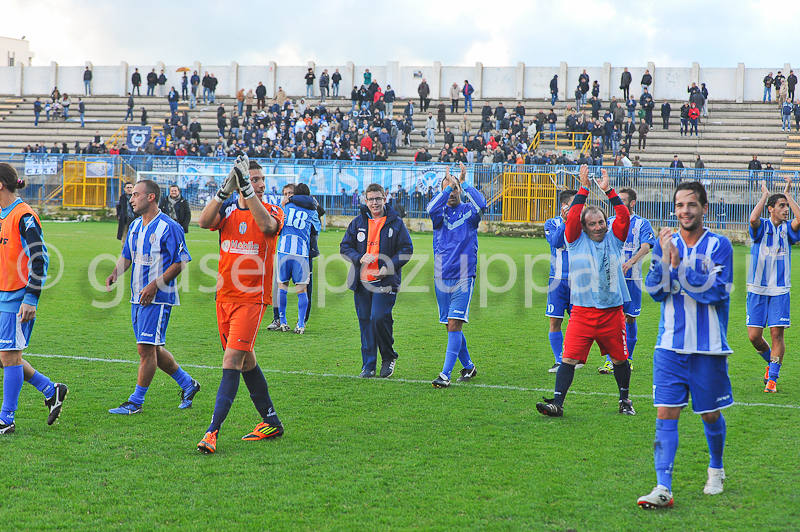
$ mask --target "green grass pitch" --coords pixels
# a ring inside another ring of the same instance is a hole
[[[312,316],[305,336],[266,331],[266,317],[255,349],[287,433],[278,441],[244,442],[240,440],[259,420],[243,384],[219,437],[217,454],[207,457],[194,449],[209,423],[220,376],[221,357],[213,295],[198,288],[213,285],[214,261],[202,265],[203,256],[218,252],[217,234],[192,227],[186,239],[194,259],[181,281],[187,286],[169,324],[167,347],[203,386],[192,409],[179,411],[179,388],[168,376],[157,373],[140,416],[111,416],[106,411],[126,400],[134,385],[138,357],[131,328],[127,289],[121,304],[103,309],[91,304],[111,301],[115,295],[97,291],[113,265],[107,259],[92,273],[92,259],[100,254],[118,255],[115,225],[104,223],[44,223],[45,238],[52,248],[51,278],[63,267],[61,279],[43,294],[27,359],[40,371],[71,388],[60,421],[48,428],[42,396],[29,385],[22,388],[16,433],[0,439],[5,472],[0,476],[2,530],[530,530],[535,531],[800,530],[798,491],[800,425],[797,327],[787,330],[788,350],[777,394],[763,394],[763,363],[750,346],[744,324],[746,247],[737,246],[729,339],[736,353],[729,360],[736,405],[725,411],[728,427],[725,493],[713,497],[703,495],[708,455],[701,419],[687,411],[682,417],[674,477],[675,509],[644,512],[635,503],[655,485],[652,451],[655,411],[650,400],[652,356],[660,309],[645,295],[631,389],[637,416],[619,416],[613,376],[596,373],[601,360],[596,348],[585,369],[578,370],[561,419],[543,418],[533,405],[543,395],[551,395],[555,376],[546,372],[553,362],[547,335],[544,294],[533,292],[529,309],[525,306],[524,256],[549,253],[545,240],[480,236],[480,254],[506,254],[518,270],[515,288],[504,293],[488,292],[484,308],[477,284],[465,336],[479,373],[473,383],[437,390],[429,384],[441,369],[446,341],[445,328],[439,324],[432,284],[432,256],[411,284],[429,291],[400,293],[394,313],[396,348],[400,356],[392,379],[357,380],[361,350],[351,291],[326,291],[324,308],[319,308],[319,260]],[[322,255],[335,255],[343,232],[329,229],[320,238]],[[496,260],[488,265],[488,277],[495,286],[505,285],[509,266]],[[341,286],[347,269],[333,260],[325,270],[328,284]],[[417,254],[432,254],[431,234],[413,234]],[[547,261],[535,264],[532,277],[540,285],[547,283]],[[290,318],[296,315],[296,299],[290,295]]]

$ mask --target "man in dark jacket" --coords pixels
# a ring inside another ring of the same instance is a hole
[[[661,107],[661,114],[663,126],[663,129],[667,130],[669,126],[669,120],[671,112],[671,107],[667,100],[665,100]]]
[[[314,81],[317,78],[312,68],[308,68],[308,70],[304,77],[306,84],[306,97],[309,98],[313,97]]]
[[[342,77],[337,68],[331,77],[332,87],[332,97],[338,97],[339,93],[339,85],[342,79]]]
[[[649,70],[646,70],[644,75],[643,76],[641,81],[641,85],[643,89],[648,89],[649,91],[649,88],[652,83],[652,76],[649,72]]]
[[[759,176],[759,171],[762,170],[762,163],[758,160],[757,155],[753,155],[751,160],[748,164],[748,169],[750,172],[750,176],[752,180],[757,180]]]
[[[136,91],[137,96],[141,96],[140,91],[141,80],[141,76],[139,72],[138,73],[138,68],[135,68],[135,72],[132,75],[131,79],[132,85],[132,89],[131,94]]]
[[[157,79],[158,86],[159,84],[160,97],[164,97],[165,96],[164,92],[164,88],[167,81],[167,76],[166,78],[165,74],[163,69]]]
[[[418,88],[418,94],[420,98],[420,111],[423,112],[427,111],[430,101],[430,88],[424,77]]]
[[[652,112],[655,105],[652,97],[645,86],[642,96],[640,98],[640,106],[644,109],[645,113],[645,120],[652,129]]]
[[[558,77],[556,74],[551,81],[550,83],[551,103],[552,107],[558,99]]]
[[[118,220],[117,240],[123,240],[127,234],[129,225],[137,216],[134,212],[130,202],[132,195],[134,186],[133,183],[127,182],[124,186],[124,190],[120,197],[116,207],[116,216]]]
[[[155,96],[154,91],[155,87],[158,82],[158,76],[155,72],[155,69],[152,69],[151,73],[148,73],[146,79],[148,87],[146,95],[149,96]]]
[[[629,89],[632,82],[632,76],[626,67],[623,72],[621,76],[621,82],[620,87],[623,91],[623,97],[627,100],[629,96]]]
[[[393,348],[393,323],[392,312],[401,282],[401,270],[411,257],[413,250],[412,241],[402,219],[392,207],[385,204],[385,192],[381,185],[373,183],[367,186],[365,195],[367,204],[360,207],[360,214],[350,223],[340,246],[340,254],[352,264],[348,280],[354,293],[355,307],[361,333],[362,369],[359,378],[375,378],[378,349],[381,354],[382,363],[379,377],[386,378],[392,375],[397,355]]]
[[[160,199],[159,209],[181,225],[183,227],[184,233],[188,233],[188,229],[191,218],[191,210],[188,201],[182,197],[179,187],[176,185],[169,186],[169,195]]]
[[[788,90],[788,97],[790,101],[794,101],[795,93],[795,88],[797,84],[797,78],[793,71],[794,70],[790,70],[790,74],[786,79]]]
[[[770,71],[767,76],[764,77],[763,81],[764,87],[763,102],[767,102],[767,101],[771,102],[772,87],[774,79]]]
[[[680,109],[680,132],[681,136],[689,133],[689,113],[690,107],[689,103],[685,102]]]
[[[581,105],[586,105],[587,101],[587,96],[586,96],[589,91],[590,86],[589,85],[590,79],[585,69],[584,69],[578,80],[578,86],[580,90],[581,94]]]

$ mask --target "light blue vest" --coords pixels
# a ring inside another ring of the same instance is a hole
[[[630,301],[630,297],[622,270],[622,253],[624,242],[619,240],[610,229],[601,242],[595,242],[583,231],[575,242],[567,243],[567,249],[569,253],[569,277],[572,305],[601,309],[621,306],[625,302]]]

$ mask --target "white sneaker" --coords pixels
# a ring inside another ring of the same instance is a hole
[[[280,322],[278,319],[274,319],[267,327],[267,330],[272,331],[276,331],[280,330]]]
[[[672,494],[665,486],[657,485],[650,494],[638,498],[637,503],[642,509],[649,509],[667,507],[673,507],[674,502]]]
[[[560,364],[558,363],[554,363],[554,365],[550,368],[548,370],[549,373],[557,373],[558,369],[560,366]]]
[[[294,328],[294,333],[297,334],[304,334],[305,330],[305,327],[296,326],[295,330]]]
[[[575,369],[581,369],[586,364],[579,363],[575,365]]]
[[[711,495],[719,494],[723,492],[723,485],[725,478],[725,473],[723,468],[714,468],[708,467],[708,480],[703,490],[704,494]]]

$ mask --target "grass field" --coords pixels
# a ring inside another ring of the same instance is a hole
[[[157,373],[140,416],[111,416],[106,411],[126,400],[134,387],[137,361],[127,293],[120,304],[103,310],[91,303],[112,301],[114,295],[97,291],[90,281],[91,260],[100,253],[118,254],[114,224],[44,222],[45,238],[52,247],[51,278],[63,267],[63,277],[43,294],[27,360],[53,380],[67,383],[71,391],[59,422],[48,428],[41,394],[30,386],[23,387],[15,434],[0,439],[4,466],[1,530],[531,530],[535,531],[800,530],[798,483],[800,479],[800,378],[796,361],[798,328],[787,330],[788,351],[777,395],[763,394],[763,363],[750,348],[744,324],[746,247],[735,247],[735,277],[729,339],[736,353],[729,359],[736,405],[725,411],[728,428],[725,493],[712,497],[703,495],[708,455],[700,418],[684,412],[674,476],[675,509],[645,513],[635,503],[655,485],[652,451],[655,411],[650,400],[652,355],[660,308],[647,297],[641,318],[631,391],[638,414],[632,418],[618,415],[614,376],[597,374],[598,353],[577,373],[561,419],[543,418],[533,404],[552,391],[554,376],[546,372],[553,362],[547,335],[544,295],[533,291],[531,308],[526,308],[523,286],[524,256],[549,253],[544,240],[480,237],[480,253],[509,255],[518,269],[516,288],[505,293],[488,293],[484,308],[477,285],[466,335],[479,374],[473,383],[437,390],[429,384],[441,369],[447,335],[438,321],[433,291],[401,293],[395,311],[395,340],[400,357],[392,379],[359,380],[360,345],[351,292],[325,292],[325,309],[314,308],[305,336],[265,331],[266,319],[255,349],[287,433],[278,441],[244,442],[240,439],[259,419],[243,385],[221,432],[216,455],[203,455],[194,449],[210,421],[221,370],[213,296],[198,289],[214,283],[202,269],[202,256],[218,252],[216,234],[193,227],[186,240],[194,259],[182,280],[188,286],[170,322],[166,345],[202,386],[192,409],[179,411],[179,388],[166,374]],[[336,254],[343,233],[329,229],[319,239],[322,255]],[[488,267],[488,277],[496,287],[504,285],[509,267],[497,260]],[[346,268],[332,260],[325,275],[330,285],[342,285]],[[421,269],[412,285],[433,287],[431,259]],[[416,253],[431,254],[431,234],[413,235]],[[546,284],[547,264],[536,263],[532,276],[539,285]],[[101,285],[113,265],[107,259],[93,277]]]

